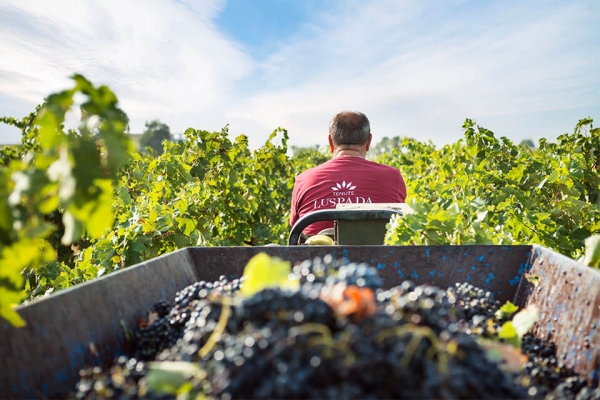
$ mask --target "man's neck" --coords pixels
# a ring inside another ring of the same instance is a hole
[[[367,153],[357,149],[339,149],[339,148],[334,151],[333,158],[340,157],[356,157],[365,158]]]

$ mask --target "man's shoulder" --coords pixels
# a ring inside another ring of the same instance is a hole
[[[336,158],[329,160],[324,163],[301,172],[296,179],[298,181],[303,181],[315,179],[317,176],[332,173],[336,173],[343,171],[354,170],[353,166],[357,167],[356,171],[364,172],[366,169],[376,174],[401,174],[397,168],[384,164],[379,163],[362,158],[356,157],[345,157],[343,158]]]
[[[331,160],[329,160],[324,163],[307,169],[303,171],[296,176],[296,184],[303,182],[308,181],[315,179],[315,176],[323,172],[328,168],[327,164],[331,162]]]
[[[317,172],[329,169],[333,166],[333,163],[335,159],[330,159],[332,160],[328,160],[323,163],[313,167],[307,169],[300,173],[298,176],[299,177],[303,175],[311,175]]]
[[[364,160],[370,168],[382,170],[381,171],[399,172],[400,171],[396,168],[392,166],[384,164],[369,160],[365,159]]]
[[[389,165],[380,163],[372,160],[366,159],[362,159],[366,162],[371,165],[378,166],[384,168],[390,168],[395,169],[395,168]]]

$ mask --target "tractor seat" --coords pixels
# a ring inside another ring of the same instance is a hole
[[[307,237],[302,232],[306,227],[315,222],[324,221],[334,221],[334,228],[329,228],[319,233],[329,236],[339,245],[383,245],[387,225],[392,215],[396,214],[403,215],[407,212],[411,212],[410,207],[403,203],[384,203],[380,204],[339,204],[337,209],[319,210],[305,215],[296,222],[291,230],[288,242],[290,246],[303,244]]]

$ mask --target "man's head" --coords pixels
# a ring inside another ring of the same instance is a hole
[[[343,111],[334,116],[329,125],[329,138],[331,150],[340,149],[352,149],[368,151],[372,137],[370,130],[370,123],[365,114],[357,111]]]

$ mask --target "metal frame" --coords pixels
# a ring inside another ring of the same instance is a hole
[[[323,221],[380,221],[384,220],[387,224],[393,214],[403,215],[401,210],[379,209],[369,210],[339,209],[330,209],[312,212],[300,218],[291,229],[288,241],[288,245],[293,246],[298,245],[299,240],[303,230],[313,223]],[[336,224],[336,238],[339,229]],[[337,243],[341,245],[351,243]],[[362,243],[365,244],[374,244],[372,243]],[[377,244],[383,244],[383,240],[382,242]]]

